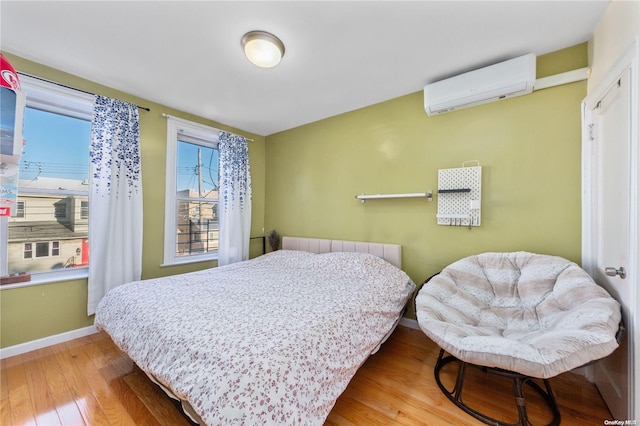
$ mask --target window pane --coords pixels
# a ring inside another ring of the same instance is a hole
[[[217,200],[218,180],[218,151],[216,148],[206,147],[178,140],[177,150],[177,190],[179,196],[200,197],[210,198],[214,192]]]
[[[21,202],[19,200],[16,204],[16,213],[15,217],[18,218],[24,218],[25,216],[25,202]]]
[[[89,208],[88,201],[81,201],[80,203],[81,207],[80,218],[83,219],[88,219],[89,212]]]
[[[24,114],[24,125],[23,134],[26,141],[20,165],[20,180],[30,188],[79,190],[88,191],[90,122],[53,113],[37,110],[27,107]],[[58,186],[53,185],[58,182]]]
[[[217,202],[183,201],[178,201],[178,218],[176,243],[177,247],[176,254],[180,256],[200,254],[217,251],[218,245],[219,223],[217,213]]]
[[[40,242],[36,244],[36,257],[48,257],[49,255],[49,244],[48,242],[44,243]]]
[[[30,243],[25,243],[24,248],[24,259],[30,259],[33,257],[32,250],[32,244]]]
[[[57,201],[54,205],[54,213],[55,219],[60,220],[66,220],[67,218],[67,199]]]
[[[90,122],[27,107],[25,111],[23,132],[26,143],[20,165],[17,206],[24,206],[20,220],[10,217],[8,231],[8,273],[28,272],[33,273],[77,266],[86,266],[88,262],[88,193]]]
[[[177,149],[177,168],[176,172],[177,194],[177,224],[176,255],[182,256],[215,252],[218,248],[218,231],[219,227],[217,211],[218,187],[218,148],[207,147],[192,143],[178,140]]]

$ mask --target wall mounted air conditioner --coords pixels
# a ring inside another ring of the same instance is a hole
[[[424,89],[424,103],[426,113],[430,116],[513,97],[527,94],[532,92],[536,76],[536,55],[532,53],[522,56],[426,85]]]

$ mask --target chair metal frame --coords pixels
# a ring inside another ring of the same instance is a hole
[[[452,355],[445,356],[445,351],[441,348],[434,370],[435,379],[442,392],[458,407],[478,420],[493,426],[531,426],[532,424],[528,418],[523,385],[527,384],[543,398],[554,419],[545,426],[556,426],[560,424],[561,416],[548,379],[542,379],[546,390],[535,382],[533,377],[523,375],[519,373],[502,369],[477,365],[462,361]],[[498,420],[476,410],[467,405],[463,400],[462,393],[467,366],[477,368],[483,372],[498,375],[512,380],[515,400],[518,412],[518,423],[509,423]],[[442,382],[440,376],[442,368],[453,362],[458,362],[458,369],[454,386],[452,390],[447,389]]]

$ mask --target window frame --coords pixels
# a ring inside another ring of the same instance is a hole
[[[218,259],[218,251],[213,251],[202,254],[183,255],[179,257],[176,253],[178,201],[182,200],[177,195],[177,151],[179,139],[179,135],[184,135],[188,142],[208,148],[218,149],[219,135],[220,129],[167,115],[167,135],[165,199],[164,259],[161,267],[198,262],[216,260]],[[201,199],[202,202],[212,203],[213,199]],[[190,200],[198,201],[198,198],[191,198]]]
[[[95,95],[59,85],[36,77],[20,74],[20,82],[22,91],[26,93],[26,107],[27,107],[91,122],[93,115]],[[0,289],[9,289],[19,287],[86,278],[88,277],[88,266],[74,268],[35,272],[31,273],[31,281],[1,286]],[[0,276],[8,275],[8,217],[0,217]],[[67,191],[66,195],[89,195],[76,191]],[[18,193],[27,193],[31,192],[46,193],[42,190],[31,191],[24,189]],[[36,259],[35,254],[35,243],[32,243],[32,259]],[[56,194],[63,194],[63,192],[56,192]]]

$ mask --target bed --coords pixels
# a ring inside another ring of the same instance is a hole
[[[129,283],[114,289],[105,296],[96,309],[95,325],[110,335],[115,344],[170,396],[182,402],[183,409],[196,423],[207,425],[293,424],[304,425],[321,425],[359,367],[391,333],[401,318],[406,303],[415,289],[413,282],[400,268],[401,250],[399,245],[284,237],[282,249],[247,261],[191,273]]]

